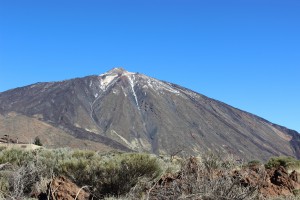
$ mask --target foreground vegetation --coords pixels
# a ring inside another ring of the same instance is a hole
[[[117,152],[105,153],[83,150],[57,149],[53,150],[43,149],[39,149],[32,151],[26,151],[18,149],[2,149],[0,152],[0,199],[24,199],[37,196],[37,194],[46,193],[48,185],[54,177],[63,175],[80,187],[88,191],[94,199],[205,199],[245,199],[265,199],[259,192],[259,185],[247,184],[243,183],[248,172],[246,169],[241,173],[234,174],[233,172],[245,168],[245,164],[237,161],[231,156],[222,159],[214,154],[207,154],[197,158],[193,157],[185,159],[165,159],[159,158],[153,155],[138,153],[121,153]],[[291,158],[272,158],[266,165],[267,169],[279,164],[288,166],[299,167],[299,161]],[[261,165],[257,162],[251,162],[250,165]],[[295,199],[299,198],[294,196],[288,198]],[[262,169],[259,173],[263,173]]]
[[[297,170],[299,173],[300,171],[300,160],[298,160],[292,157],[272,157],[265,165],[266,168],[268,169],[275,168],[279,168],[277,167],[281,166],[285,167],[288,171]]]
[[[95,197],[99,198],[110,195],[124,195],[138,182],[139,177],[146,177],[149,181],[159,176],[161,172],[157,159],[146,154],[120,153],[102,154],[97,152],[89,151],[62,149],[50,150],[42,149],[31,151],[26,151],[14,149],[0,151],[0,163],[7,166],[8,170],[0,170],[0,192],[4,197],[19,198],[35,193],[46,191],[47,184],[54,176],[63,175],[69,178],[79,186],[88,185],[91,191]]]

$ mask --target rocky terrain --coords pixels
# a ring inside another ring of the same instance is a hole
[[[300,197],[300,174],[294,170],[289,174],[286,167],[279,166],[268,168],[259,163],[251,163],[240,165],[228,160],[224,162],[215,157],[209,155],[201,158],[191,157],[181,161],[181,167],[179,171],[171,173],[170,172],[164,173],[155,181],[141,184],[137,183],[126,196],[119,199],[195,199],[199,200],[222,199],[233,199],[237,200],[246,199],[255,199],[259,200],[276,199],[296,199]],[[59,176],[48,182],[46,192],[32,195],[39,198],[40,200],[47,199],[46,197],[50,197],[50,199],[74,199],[77,195],[77,199],[89,199],[93,196],[88,191],[88,186],[79,187],[69,179],[63,176]],[[216,163],[215,167],[209,164],[212,160]],[[224,166],[225,163],[230,163],[230,166]],[[144,194],[147,193],[147,198]]]
[[[124,151],[143,151],[158,154],[167,154],[196,155],[203,152],[210,151],[227,154],[233,154],[248,160],[258,159],[265,160],[272,156],[291,156],[300,158],[300,136],[297,132],[275,124],[247,112],[243,111],[180,86],[152,78],[142,74],[128,72],[121,68],[115,68],[99,76],[91,76],[58,82],[38,83],[0,93],[0,135],[6,134],[26,140],[39,136],[45,145],[51,147],[69,146],[78,148],[97,149],[116,149]]]

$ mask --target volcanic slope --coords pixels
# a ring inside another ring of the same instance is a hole
[[[34,135],[47,137],[46,131],[54,130],[60,134],[69,135],[79,141],[92,141],[94,149],[97,142],[102,148],[106,146],[110,148],[126,151],[144,151],[159,154],[174,154],[179,153],[185,155],[194,155],[208,151],[215,151],[226,154],[231,153],[248,160],[255,159],[265,160],[272,156],[286,155],[300,158],[300,136],[297,132],[275,124],[249,113],[240,110],[180,86],[152,78],[142,74],[128,72],[121,68],[115,68],[99,76],[90,76],[58,82],[39,83],[7,91],[0,93],[0,111],[1,117],[0,134],[16,134],[24,135],[29,134],[19,126],[19,128],[11,128],[11,124],[15,124],[20,122],[8,120],[9,117],[19,115],[25,117],[27,121],[33,120],[42,122],[52,129],[37,128]],[[89,148],[88,144],[82,147],[78,141],[76,147]]]

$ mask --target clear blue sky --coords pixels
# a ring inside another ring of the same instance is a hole
[[[249,112],[256,114],[273,122],[300,131],[300,0],[292,0],[161,0],[60,0],[0,0],[0,92],[37,82],[61,80],[95,74],[100,74],[116,66],[122,66],[130,71],[143,73],[156,78],[176,83]]]

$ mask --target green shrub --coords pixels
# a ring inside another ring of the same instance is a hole
[[[295,196],[300,197],[300,189],[296,189],[292,191]]]
[[[145,154],[133,154],[127,153],[114,155],[116,154],[102,156],[98,155],[97,156],[93,155],[93,159],[86,159],[86,154],[82,157],[73,158],[67,161],[62,162],[60,166],[63,174],[64,174],[73,180],[79,185],[90,185],[94,189],[93,193],[99,197],[103,197],[109,195],[120,195],[125,194],[138,182],[141,177],[152,179],[156,177],[160,174],[161,170],[158,163],[157,159]]]
[[[119,195],[127,193],[142,177],[150,180],[158,176],[161,172],[160,165],[157,159],[147,154],[127,153],[100,154],[92,151],[76,150],[75,151],[69,150],[61,151],[63,150],[54,150],[50,151],[46,150],[39,150],[38,154],[39,158],[38,163],[43,166],[48,166],[44,169],[53,169],[53,173],[56,175],[64,175],[74,181],[77,185],[82,186],[88,185],[93,189],[93,193],[97,195],[97,197],[101,197],[109,195]]]
[[[0,152],[0,163],[9,163],[13,165],[13,170],[9,170],[9,178],[5,179],[1,175],[0,184],[1,191],[9,190],[9,194],[19,199],[23,195],[28,195],[32,187],[39,186],[39,181],[51,179],[53,176],[64,175],[72,180],[80,187],[88,185],[97,199],[107,196],[116,195],[123,195],[130,191],[131,188],[137,184],[140,179],[147,180],[152,180],[161,174],[160,162],[155,158],[147,154],[129,153],[110,153],[102,154],[91,151],[63,149],[48,150],[46,149],[39,149],[32,151],[26,151],[19,149],[5,149]]]
[[[34,142],[35,145],[39,146],[43,146],[39,137],[37,137],[39,136],[35,137]]]
[[[62,174],[70,178],[78,184],[81,185],[87,184],[90,178],[92,178],[92,173],[90,173],[88,169],[91,165],[91,163],[89,160],[85,159],[77,159],[71,158],[71,159],[61,162],[58,169],[59,173],[57,174]]]
[[[96,154],[96,152],[95,151],[85,150],[74,150],[72,153],[72,157],[77,158],[82,158],[89,159],[93,158]]]
[[[265,165],[265,166],[267,169],[274,168],[279,168],[277,167],[282,166],[288,169],[289,168],[291,168],[300,167],[300,161],[292,157],[272,157]]]
[[[0,164],[3,163],[10,163],[14,165],[20,166],[33,160],[33,156],[34,157],[31,151],[24,151],[20,149],[6,149],[0,152]]]
[[[114,159],[108,162],[104,166],[104,173],[102,174],[105,181],[100,190],[102,194],[106,194],[121,195],[127,193],[133,186],[137,184],[138,180],[143,177],[147,178],[152,179],[156,178],[161,172],[158,161],[154,158],[152,158],[146,154],[135,154],[122,154]]]
[[[4,174],[0,174],[0,193],[8,193],[9,189],[9,187],[8,178],[5,176],[2,175]]]
[[[4,146],[0,146],[0,151],[2,151],[6,149],[7,147]]]
[[[261,162],[258,160],[253,160],[248,162],[248,166],[252,167],[250,166],[256,166],[261,165]]]

